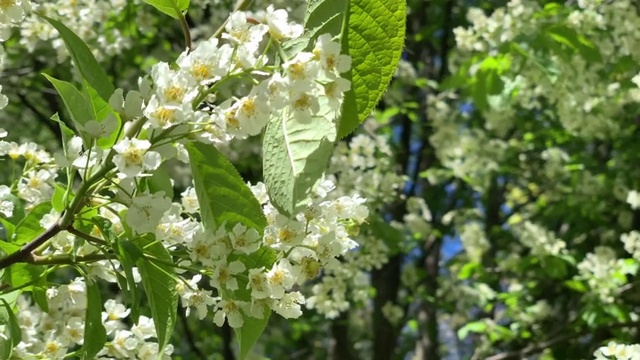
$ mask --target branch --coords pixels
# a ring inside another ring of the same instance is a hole
[[[34,239],[26,244],[19,250],[1,259],[0,260],[0,269],[3,269],[13,264],[20,262],[30,262],[34,260],[35,255],[32,254],[32,250],[33,251],[57,234],[62,230],[57,222],[56,224],[51,227]]]
[[[79,256],[74,256],[71,254],[64,254],[45,256],[40,256],[32,254],[25,262],[36,265],[71,265],[79,263],[88,263],[100,261],[110,259],[116,259],[115,254],[110,253],[104,254],[98,253]]]
[[[614,324],[607,326],[600,327],[595,330],[591,329],[585,329],[584,332],[580,332],[557,337],[555,338],[549,339],[540,343],[530,345],[520,350],[510,351],[497,354],[486,358],[485,360],[495,360],[518,359],[524,358],[528,355],[540,352],[557,344],[565,342],[594,332],[594,331],[618,328],[640,326],[640,321],[634,321],[636,322],[620,323]]]

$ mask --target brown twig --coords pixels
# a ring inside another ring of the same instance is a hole
[[[47,241],[57,234],[62,230],[57,222],[56,224],[51,227],[34,239],[23,246],[17,251],[1,259],[0,260],[0,269],[3,269],[13,264],[20,262],[29,262],[33,261],[34,256],[32,252]]]

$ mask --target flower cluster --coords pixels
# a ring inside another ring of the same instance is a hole
[[[316,196],[304,212],[291,217],[280,214],[270,202],[263,183],[250,186],[263,209],[268,225],[263,229],[244,221],[223,222],[211,229],[203,225],[195,189],[190,186],[177,200],[172,196],[173,184],[159,191],[153,187],[154,176],[171,160],[189,163],[186,144],[196,141],[225,147],[234,139],[242,139],[260,134],[272,118],[288,117],[300,123],[309,124],[321,117],[334,122],[339,115],[344,94],[350,87],[350,82],[340,76],[351,68],[350,57],[339,53],[342,47],[327,34],[319,36],[309,52],[299,52],[288,58],[284,51],[278,52],[279,60],[272,59],[276,47],[281,50],[282,42],[302,35],[302,26],[289,21],[287,12],[270,6],[258,20],[243,12],[236,12],[231,15],[220,38],[208,38],[180,54],[174,64],[160,62],[152,67],[149,77],[139,79],[137,90],[117,89],[108,100],[109,109],[97,118],[76,124],[77,134],[66,139],[64,153],[52,156],[33,143],[19,144],[0,140],[0,155],[24,167],[24,175],[11,186],[0,187],[0,214],[11,217],[15,205],[24,203],[27,209],[56,197],[55,209],[40,219],[41,230],[55,231],[37,251],[36,259],[71,261],[93,259],[81,266],[87,278],[100,279],[123,286],[117,279],[133,277],[137,283],[141,280],[136,267],[124,269],[117,260],[116,239],[150,239],[162,245],[182,271],[172,275],[177,282],[176,291],[184,307],[202,319],[211,314],[215,323],[221,325],[226,321],[234,328],[241,327],[246,317],[263,318],[272,311],[286,318],[300,317],[304,303],[315,303],[298,291],[305,282],[315,279],[324,271],[340,271],[339,258],[359,245],[349,232],[363,223],[369,214],[364,199],[354,191],[333,196],[334,186],[329,178],[321,180]],[[29,305],[31,319],[33,338],[24,338],[20,355],[42,354],[52,358],[61,357],[82,344],[83,312],[86,306],[84,281],[77,279],[70,284],[48,290],[50,306],[61,318],[49,332],[37,326],[48,315]],[[110,340],[99,355],[111,358],[148,358],[157,352],[157,345],[148,341],[154,335],[152,321],[143,317],[129,330],[121,323],[130,311],[110,300],[105,303],[104,323]],[[93,11],[95,6],[125,6],[122,2],[114,1],[81,9],[68,8],[95,15],[110,11]],[[54,183],[61,170],[67,170],[70,190]],[[82,194],[72,192],[75,176],[80,176]],[[378,175],[370,190],[389,181]],[[362,159],[372,166],[364,141]],[[89,17],[83,25],[95,23],[97,19]],[[54,5],[43,4],[45,14]]]
[[[601,347],[594,352],[594,360],[635,360],[640,359],[640,344],[634,344],[630,345],[620,344],[612,341],[605,346]]]
[[[87,305],[86,296],[86,286],[83,278],[76,278],[71,283],[46,290],[46,300],[48,311],[44,312],[38,306],[31,304],[28,298],[24,296],[18,297],[17,308],[17,319],[22,332],[22,341],[14,348],[14,355],[24,359],[37,356],[49,359],[63,359],[68,352],[78,348],[84,344],[85,313]],[[101,359],[115,358],[149,360],[158,358],[158,344],[153,340],[156,336],[153,320],[144,316],[140,316],[138,323],[129,328],[126,319],[130,312],[125,306],[111,299],[105,302],[102,318],[109,341],[97,356]],[[169,359],[174,347],[170,345],[165,349],[163,358]]]
[[[577,266],[579,273],[575,278],[586,280],[593,293],[604,303],[612,303],[621,290],[621,286],[627,282],[626,275],[632,275],[635,271],[632,266],[628,266],[624,259],[619,259],[612,248],[604,246],[600,246],[595,249],[593,253],[588,253],[582,261]]]
[[[368,209],[362,205],[363,199],[356,197],[342,197],[332,201],[320,196],[302,213],[291,219],[277,212],[268,199],[264,184],[258,183],[251,188],[257,198],[261,200],[269,225],[265,228],[263,237],[254,229],[238,223],[233,226],[223,224],[215,232],[208,232],[199,225],[189,220],[180,221],[175,217],[179,212],[180,205],[176,204],[162,218],[156,232],[157,237],[167,244],[181,245],[189,249],[192,264],[201,264],[202,272],[178,287],[184,307],[195,309],[200,319],[204,318],[211,309],[214,313],[214,322],[220,326],[227,319],[232,327],[242,327],[244,315],[263,319],[265,311],[273,311],[286,318],[294,318],[301,315],[301,304],[305,304],[305,296],[293,289],[319,276],[321,270],[328,271],[341,267],[336,258],[356,247],[357,243],[348,236],[346,225],[353,222],[361,224],[368,215]],[[272,265],[256,267],[242,261],[242,256],[248,256],[270,248],[275,257]],[[198,284],[206,279],[219,295],[241,290],[250,290],[251,302],[211,295],[212,291],[203,289]],[[196,199],[190,196],[192,189],[184,192],[183,203],[192,203]],[[249,279],[242,283],[241,278]]]
[[[31,7],[33,11],[29,11],[20,25],[20,42],[30,53],[42,49],[53,49],[57,56],[51,57],[55,62],[61,63],[67,60],[69,55],[64,43],[54,28],[39,17],[36,12],[58,20],[62,22],[95,48],[94,55],[99,59],[114,56],[129,48],[133,45],[132,39],[113,23],[125,12],[128,2],[121,0],[100,1],[92,0],[77,0],[37,1],[31,0]],[[139,10],[136,19],[137,31],[144,33],[150,33],[154,30],[153,17],[147,12]],[[143,1],[135,0],[128,5],[135,9],[140,9]]]
[[[27,142],[20,144],[15,142],[0,140],[0,157],[8,157],[11,161],[24,163],[24,170],[22,176],[17,182],[16,186],[18,198],[24,201],[27,209],[45,201],[49,201],[53,192],[53,183],[56,178],[59,168],[54,161],[54,157],[37,144],[32,142]],[[1,212],[8,217],[12,217],[14,204],[10,197],[11,189],[5,186],[0,189],[0,199],[2,199],[4,205],[2,206],[5,210]]]
[[[360,134],[352,138],[348,144],[342,143],[336,147],[327,174],[327,179],[317,184],[315,192],[319,198],[326,196],[334,200],[340,208],[351,204],[355,199],[373,212],[382,212],[385,204],[396,198],[405,181],[404,177],[400,176],[393,162],[393,154],[385,138],[381,136]],[[388,261],[390,249],[380,235],[370,228],[360,228],[357,221],[346,228],[347,232],[358,234],[352,238],[357,248],[343,254],[340,266],[324,267],[321,280],[313,285],[311,290],[313,294],[307,301],[307,307],[314,309],[328,318],[335,318],[348,309],[351,303],[365,303],[369,297],[370,282],[367,272],[375,268],[378,269]],[[365,195],[366,201],[358,196]]]

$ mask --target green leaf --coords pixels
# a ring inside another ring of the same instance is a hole
[[[53,192],[51,203],[52,207],[56,212],[61,213],[63,212],[67,204],[65,204],[64,198],[66,191],[66,189],[61,185],[57,183],[55,184],[54,185],[54,194]]]
[[[87,101],[82,92],[73,85],[71,83],[56,79],[46,74],[42,74],[54,87],[61,97],[66,108],[70,115],[73,122],[78,126],[84,127],[87,122],[94,119],[92,113],[87,105]]]
[[[308,200],[311,188],[322,175],[328,164],[336,138],[335,127],[326,117],[315,117],[307,124],[302,123],[291,116],[285,113],[283,118],[272,118],[265,131],[263,149],[263,167],[265,183],[272,203],[281,213],[293,216]]]
[[[474,275],[475,272],[481,269],[481,265],[479,263],[473,262],[468,262],[463,265],[458,274],[458,279],[461,280],[465,280],[469,278]]]
[[[4,325],[5,327],[3,335],[7,337],[0,336],[0,358],[5,359],[11,358],[13,348],[19,344],[22,338],[21,330],[16,317],[11,306],[4,297],[7,295],[3,295],[0,299],[0,325]]]
[[[542,258],[542,263],[541,263],[543,271],[550,277],[554,279],[561,279],[567,276],[568,269],[567,268],[567,262],[563,259],[558,257],[552,256],[546,256]]]
[[[481,333],[485,331],[487,327],[486,323],[482,321],[476,321],[468,323],[458,330],[457,333],[459,339],[465,339],[468,335],[468,334],[472,332],[475,333]]]
[[[601,55],[595,44],[582,35],[575,31],[575,30],[563,25],[554,25],[546,29],[547,35],[555,42],[565,45],[571,50],[579,52],[586,60],[598,62],[602,60]]]
[[[137,323],[140,315],[140,306],[139,301],[140,297],[133,272],[133,267],[142,255],[141,250],[130,241],[123,241],[118,243],[119,258],[124,270],[127,282],[129,298],[130,298],[131,310],[131,316],[134,323]]]
[[[267,326],[271,313],[270,309],[266,309],[262,319],[256,318],[243,314],[244,325],[241,328],[233,328],[239,343],[240,353],[240,359],[245,359]],[[270,270],[277,258],[275,251],[267,247],[263,247],[251,255],[238,257],[237,259],[244,263],[248,269],[264,267]],[[226,292],[222,293],[223,298],[234,298],[251,303],[251,290],[247,288],[248,279],[242,277],[237,279],[239,289],[232,293]]]
[[[17,288],[28,284],[32,284],[23,288],[26,291],[31,289],[33,285],[45,281],[42,277],[45,267],[43,266],[35,265],[24,263],[16,263],[6,268],[2,279],[12,287]]]
[[[32,289],[31,294],[32,292],[32,297],[35,302],[42,311],[47,312],[49,311],[48,302],[46,295],[46,288],[42,287],[35,287],[35,285]]]
[[[229,224],[241,223],[262,233],[267,223],[259,203],[233,165],[212,145],[198,143],[187,144],[196,192],[200,205],[202,219],[206,229],[215,229],[225,222]],[[257,319],[244,315],[245,324],[239,329],[234,329],[239,342],[241,359],[245,358],[265,328],[271,311],[267,311],[263,319]],[[269,269],[277,257],[272,249],[264,248],[250,255],[236,258],[244,263],[247,268],[252,268],[264,266]],[[239,289],[234,292],[225,292],[221,295],[226,299],[230,298],[251,301],[250,290],[246,289],[247,279],[238,278]]]
[[[17,245],[23,245],[33,240],[45,231],[39,223],[43,216],[47,214],[51,211],[52,207],[51,203],[45,202],[46,203],[41,203],[35,206],[23,220],[16,226],[13,240],[12,242]]]
[[[174,191],[170,176],[167,170],[166,162],[154,171],[151,177],[144,178],[147,182],[148,190],[152,193],[160,192],[164,192],[165,196],[172,199],[174,195]]]
[[[183,13],[188,9],[189,5],[189,0],[143,0],[148,4],[154,7],[160,11],[170,16],[175,19],[180,19]]]
[[[2,228],[4,228],[4,239],[0,234],[0,239],[3,240],[9,240],[12,238],[15,231],[15,225],[14,225],[8,220],[1,218],[0,219],[0,223]],[[0,232],[1,235],[3,233],[1,232]],[[2,242],[1,240],[0,243]]]
[[[372,110],[377,104],[395,72],[401,56],[404,45],[406,9],[406,0],[351,0],[348,12],[346,33],[342,33],[342,52],[350,55],[352,59],[352,68],[345,78],[351,80],[351,90],[345,94],[341,117],[338,130],[338,137],[343,138],[357,128],[370,114]]]
[[[106,331],[102,321],[102,303],[100,290],[96,282],[87,276],[86,283],[87,303],[85,315],[84,344],[82,348],[82,359],[94,359],[96,354],[102,349],[107,340]]]
[[[173,267],[164,263],[170,264],[174,261],[171,256],[161,243],[145,239],[141,239],[147,243],[144,246],[144,251],[145,257],[139,259],[137,263],[142,281],[148,300],[157,335],[159,349],[157,354],[162,354],[172,335],[176,322],[177,315],[178,297],[176,290],[176,281]],[[164,262],[153,261],[154,258]]]
[[[240,353],[240,360],[246,359],[253,346],[261,336],[267,325],[271,312],[268,308],[265,312],[263,319],[259,319],[251,317],[244,316],[244,323],[242,327],[234,330],[239,343]]]
[[[51,24],[57,30],[64,41],[66,46],[74,61],[76,67],[79,71],[82,77],[95,89],[102,99],[108,102],[115,89],[109,78],[97,61],[88,47],[79,37],[63,24],[58,21],[42,15],[39,15]]]
[[[225,222],[230,225],[240,223],[257,230],[261,235],[267,223],[259,203],[235,168],[224,155],[219,152],[214,146],[200,143],[192,143],[187,145],[196,192],[199,201],[203,223],[207,229],[215,229]]]
[[[21,247],[17,245],[4,241],[0,241],[0,249],[7,255],[11,254],[19,250],[20,250]]]
[[[120,115],[112,109],[108,102],[104,100],[90,84],[85,80],[83,83],[83,91],[86,103],[91,115],[90,119],[94,119],[99,123],[107,121],[110,116],[114,118],[117,124],[114,128],[116,129],[120,128],[121,122]],[[97,145],[104,149],[110,148],[116,143],[119,132],[117,131],[113,131],[108,137],[101,137],[97,139]]]
[[[49,118],[58,124],[60,128],[60,132],[62,137],[62,145],[65,155],[68,159],[70,157],[68,151],[68,142],[75,134],[59,117],[58,113],[56,113]],[[51,81],[49,76],[42,74],[50,81]]]
[[[300,37],[296,39],[292,39],[284,43],[283,47],[286,51],[288,55],[293,56],[297,53],[302,51],[309,50],[309,44],[314,42],[320,35],[328,33],[335,37],[341,34],[343,26],[345,11],[345,4],[348,4],[343,0],[309,0],[305,15],[304,24],[304,34]]]
[[[588,289],[584,282],[577,280],[568,280],[563,283],[567,286],[567,287],[576,291],[579,292],[583,293],[587,291]]]

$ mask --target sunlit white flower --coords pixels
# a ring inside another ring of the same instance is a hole
[[[247,21],[245,12],[235,12],[230,15],[226,25],[225,26],[226,33],[221,34],[223,38],[229,40],[238,45],[246,45],[254,51],[255,51],[266,33],[269,29],[266,25],[260,24],[252,24]]]
[[[160,103],[164,105],[175,105],[188,104],[197,96],[198,92],[197,88],[191,86],[189,78],[182,72],[174,71],[170,69],[168,64],[164,62],[160,62],[152,67],[151,75],[155,83],[155,92],[158,97]]]
[[[238,290],[238,284],[235,276],[245,271],[246,269],[245,265],[239,261],[233,261],[228,264],[224,262],[219,262],[215,265],[215,269],[213,274],[211,278],[210,284],[215,287],[220,289],[225,288],[228,290]]]
[[[626,202],[631,206],[631,208],[635,210],[640,208],[640,194],[639,192],[635,190],[630,190],[627,196]]]
[[[18,193],[19,197],[27,201],[35,204],[51,199],[53,192],[53,188],[49,183],[54,179],[54,175],[50,172],[45,170],[32,171],[26,173],[25,175],[18,184]]]
[[[195,84],[205,85],[217,81],[229,71],[232,52],[231,46],[225,44],[218,48],[218,38],[213,38],[200,42],[193,52],[183,52],[178,58],[176,62],[181,69],[192,77]]]
[[[245,254],[250,254],[254,252],[258,249],[260,244],[259,240],[260,236],[256,230],[252,228],[248,228],[240,223],[237,223],[229,234],[232,246],[234,250],[239,251]]]
[[[134,138],[130,139],[126,138],[116,144],[113,148],[118,154],[114,156],[113,161],[121,174],[125,177],[135,177],[140,175],[145,170],[155,170],[160,164],[162,160],[160,154],[154,151],[147,151],[151,146],[150,142],[146,140],[142,140]]]
[[[291,59],[283,64],[285,71],[286,77],[289,82],[294,82],[302,80],[308,83],[303,83],[306,89],[310,88],[310,83],[317,79],[319,71],[319,66],[315,60],[315,55],[312,53],[304,52],[300,52]]]
[[[82,345],[84,341],[84,320],[78,317],[73,317],[68,320],[63,333],[62,336],[67,342],[71,342],[80,345]]]
[[[191,186],[181,193],[181,203],[183,208],[185,212],[190,213],[195,213],[199,212],[200,208],[199,202],[196,194],[195,187]]]
[[[296,291],[296,292],[287,293],[280,299],[275,301],[275,303],[272,308],[274,311],[285,318],[299,318],[302,314],[301,306],[300,305],[305,303],[305,298],[301,293]]]
[[[263,267],[259,268],[249,269],[249,278],[246,289],[251,289],[251,294],[252,298],[259,299],[267,298],[271,295],[271,291],[268,279]]]
[[[131,332],[141,340],[145,340],[152,337],[156,337],[156,332],[153,319],[142,315],[138,318],[138,323],[131,327]]]
[[[288,22],[288,14],[286,10],[282,9],[275,10],[272,4],[267,9],[265,17],[269,28],[269,32],[272,38],[277,41],[285,39],[299,37],[303,31],[303,27],[298,24]]]
[[[165,211],[168,210],[171,205],[171,201],[169,199],[158,193],[146,194],[135,197],[132,199],[132,203],[127,212],[126,221],[135,234],[154,232]]]
[[[278,299],[283,297],[285,292],[291,289],[300,273],[300,268],[293,265],[285,258],[278,261],[267,274],[271,295],[274,298]]]
[[[242,326],[244,322],[243,315],[243,308],[247,307],[247,303],[240,301],[228,299],[224,299],[216,304],[216,312],[214,316],[214,323],[219,326],[223,325],[226,318],[231,328],[238,328]]]
[[[160,220],[155,232],[157,240],[161,240],[167,245],[171,244],[190,243],[194,235],[200,228],[200,224],[189,218],[182,218],[181,213],[181,206],[177,203],[173,203],[168,211],[167,210]]]
[[[250,94],[238,100],[236,104],[234,105],[237,109],[235,116],[240,123],[242,130],[251,136],[259,134],[270,119],[270,108],[266,94],[262,93],[258,87],[254,87],[250,93]]]
[[[14,206],[13,202],[9,200],[11,193],[10,188],[5,185],[0,185],[0,213],[6,217],[11,217],[13,214]]]
[[[320,62],[321,67],[329,78],[335,78],[335,75],[348,71],[351,67],[351,59],[349,55],[340,54],[341,46],[339,43],[333,42],[330,34],[324,34],[319,36],[312,52]]]

